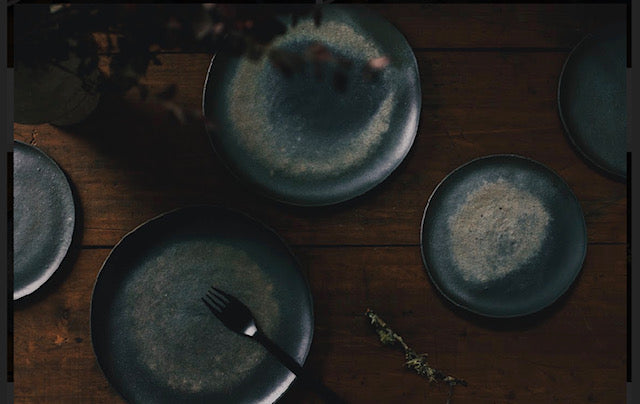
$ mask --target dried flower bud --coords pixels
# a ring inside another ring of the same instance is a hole
[[[211,33],[213,32],[213,26],[210,19],[205,20],[207,21],[203,21],[199,23],[194,23],[194,27],[193,29],[196,39],[201,40],[206,37]]]
[[[306,51],[309,56],[316,61],[321,62],[328,62],[334,60],[333,56],[330,51],[326,46],[319,42],[314,42],[310,45],[309,45]]]
[[[49,10],[51,14],[55,13],[59,11],[63,8],[64,8],[64,5],[60,4],[52,4],[51,6],[50,4]]]
[[[370,70],[374,71],[378,71],[382,70],[387,67],[390,63],[390,62],[389,58],[385,56],[381,56],[381,57],[374,58],[369,60],[367,64],[367,66]]]
[[[216,35],[220,35],[224,32],[225,28],[225,24],[221,22],[214,24],[212,29],[214,34]]]
[[[366,80],[374,80],[378,78],[380,74],[390,63],[389,58],[385,56],[381,56],[376,58],[370,59],[367,63],[363,68],[363,75]]]

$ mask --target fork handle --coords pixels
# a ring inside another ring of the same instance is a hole
[[[253,337],[255,339],[260,343],[284,365],[292,372],[293,372],[304,385],[315,390],[318,395],[323,398],[327,403],[347,403],[334,392],[327,387],[318,380],[314,378],[287,353],[267,337],[262,331],[258,330]]]

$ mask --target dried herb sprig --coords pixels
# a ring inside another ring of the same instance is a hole
[[[440,371],[430,366],[427,361],[427,354],[419,354],[407,345],[401,336],[397,334],[376,314],[368,308],[365,314],[369,319],[376,331],[382,344],[392,346],[400,346],[403,350],[405,354],[405,366],[415,371],[420,375],[426,377],[431,382],[437,382],[442,381],[450,386],[449,397],[447,401],[449,403],[454,385],[459,385],[468,386],[466,381],[452,376],[446,375]]]

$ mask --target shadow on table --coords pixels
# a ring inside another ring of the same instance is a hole
[[[325,374],[320,350],[315,343],[312,342],[312,346],[304,366],[309,375],[323,384],[328,388],[333,391],[340,397],[344,399],[344,394],[340,391],[328,380],[321,375]],[[324,401],[311,389],[302,383],[296,378],[290,387],[278,402],[283,404],[308,402],[315,403],[323,403]]]
[[[158,101],[138,102],[115,97],[103,97],[98,107],[90,117],[76,125],[64,127],[64,131],[88,143],[101,159],[93,164],[98,170],[113,173],[110,179],[105,179],[105,186],[112,188],[107,191],[112,193],[117,183],[108,181],[126,181],[129,189],[139,190],[136,195],[144,195],[144,200],[131,199],[134,195],[121,195],[129,204],[146,203],[152,202],[154,207],[147,207],[157,213],[190,204],[224,204],[236,207],[243,199],[255,205],[255,198],[249,188],[240,183],[224,167],[211,146],[202,118],[195,113],[187,115],[183,123]]]
[[[30,306],[44,299],[51,294],[56,292],[60,286],[68,277],[77,260],[82,244],[84,222],[82,206],[77,189],[65,171],[65,173],[73,196],[75,208],[75,221],[71,244],[65,257],[58,268],[50,278],[45,283],[32,293],[23,297],[17,301],[13,301],[13,310],[19,310]],[[13,226],[9,223],[10,228]]]
[[[89,141],[100,153],[121,163],[132,169],[154,168],[150,174],[154,175],[180,172],[181,168],[171,163],[177,160],[176,156],[186,153],[211,151],[204,129],[203,120],[188,115],[182,123],[160,102],[136,102],[113,96],[104,96],[93,114],[81,123],[64,127],[65,131]]]
[[[158,211],[186,204],[220,204],[234,207],[270,224],[271,213],[284,213],[288,217],[297,217],[311,219],[315,222],[341,214],[347,214],[356,208],[374,206],[398,185],[398,181],[414,181],[408,176],[407,167],[415,159],[416,147],[412,147],[403,161],[383,182],[364,194],[347,201],[329,206],[313,207],[294,206],[279,202],[258,193],[249,185],[236,178],[224,165],[211,147],[202,118],[190,117],[183,125],[161,104],[152,102],[142,103],[104,96],[97,109],[84,122],[63,128],[66,132],[86,140],[103,157],[128,174],[125,180],[153,193]],[[421,58],[420,72],[421,86],[423,90],[422,118],[437,116],[441,91],[433,82],[431,65]],[[436,131],[434,119],[420,119],[416,142],[422,142],[421,148],[427,147],[434,140],[427,135]]]

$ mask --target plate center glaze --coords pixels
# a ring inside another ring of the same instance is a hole
[[[317,27],[310,21],[303,21],[289,31],[287,35],[275,41],[272,47],[298,55],[303,55],[314,45],[321,44],[336,58],[347,60],[353,63],[347,72],[347,83],[345,91],[339,91],[333,83],[333,76],[338,66],[334,63],[323,63],[319,66],[321,77],[316,76],[316,66],[309,62],[304,62],[304,69],[291,76],[284,75],[267,57],[257,62],[246,59],[240,62],[229,92],[229,113],[240,141],[266,165],[270,165],[272,170],[292,176],[315,175],[336,175],[362,163],[379,145],[383,136],[389,129],[396,96],[392,88],[393,67],[389,67],[373,81],[363,74],[363,68],[370,59],[383,55],[349,25],[330,21]],[[328,42],[322,38],[332,38]]]
[[[200,300],[204,284],[214,284],[223,289],[231,290],[249,306],[267,334],[272,336],[280,319],[280,311],[275,297],[273,284],[260,269],[258,264],[240,249],[213,241],[204,239],[176,242],[156,251],[144,261],[128,279],[118,299],[118,326],[130,328],[133,332],[117,334],[114,343],[118,345],[135,347],[140,364],[162,384],[189,394],[210,391],[234,389],[266,358],[266,351],[251,341],[235,334],[227,329],[213,317]],[[261,286],[260,290],[238,287],[244,283]],[[189,268],[188,272],[176,268]]]
[[[469,194],[463,204],[449,219],[449,227],[453,259],[465,280],[473,282],[485,282],[501,278],[518,269],[539,251],[547,234],[547,229],[550,219],[549,214],[539,199],[525,190],[520,190],[513,184],[500,178],[491,182],[483,181],[480,186]]]

